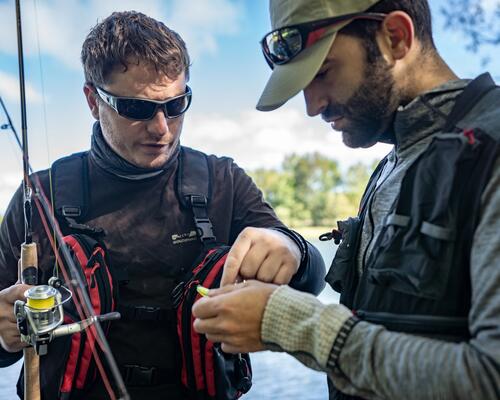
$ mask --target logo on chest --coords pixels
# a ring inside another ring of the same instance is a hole
[[[190,232],[174,234],[171,236],[172,242],[174,245],[194,241],[198,240],[197,239],[197,235],[195,230],[191,230]]]

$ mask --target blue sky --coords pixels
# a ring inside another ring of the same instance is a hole
[[[163,21],[185,39],[192,58],[191,83],[194,95],[192,107],[186,117],[182,140],[184,144],[212,153],[231,156],[244,168],[277,167],[286,154],[319,151],[340,161],[342,169],[357,161],[369,162],[384,155],[389,150],[389,146],[379,145],[367,150],[351,150],[342,145],[340,135],[318,119],[310,119],[305,114],[302,96],[298,96],[279,110],[271,113],[258,113],[254,107],[269,74],[268,68],[262,57],[258,42],[269,28],[267,0],[37,0],[22,0],[23,27],[28,106],[28,126],[31,162],[36,169],[45,168],[58,157],[88,148],[92,121],[82,93],[83,74],[79,62],[80,47],[91,26],[114,11],[135,9]],[[20,132],[20,121],[14,0],[0,0],[0,94],[6,103],[16,127]],[[500,52],[485,48],[479,56],[465,52],[465,39],[458,34],[444,31],[439,9],[447,3],[443,0],[431,0],[434,15],[435,37],[438,49],[460,77],[473,77],[482,72],[481,56],[489,54],[491,61],[488,68],[499,82]],[[11,196],[21,179],[21,157],[9,132],[0,130],[0,213],[4,211]],[[482,0],[489,9],[499,0]],[[0,112],[0,124],[7,122]]]

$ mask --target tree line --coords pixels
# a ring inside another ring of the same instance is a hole
[[[376,165],[376,161],[370,165],[358,163],[349,167],[346,171],[342,171],[337,160],[329,158],[316,152],[303,155],[293,154],[286,156],[280,167],[274,169],[260,168],[250,172],[250,174],[259,188],[263,191],[265,199],[275,210],[282,221],[291,227],[318,226],[334,226],[337,220],[346,218],[357,214],[360,200],[370,176]]]

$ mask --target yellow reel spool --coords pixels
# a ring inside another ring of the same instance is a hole
[[[28,307],[35,310],[39,310],[50,309],[54,307],[56,298],[57,290],[50,286],[46,285],[41,285],[30,288],[24,294],[27,299],[27,303]]]

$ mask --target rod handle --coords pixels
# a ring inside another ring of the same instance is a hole
[[[20,279],[23,284],[34,285],[38,284],[38,266],[37,247],[36,243],[23,243],[21,246],[20,273]]]
[[[24,400],[41,400],[40,389],[39,366],[39,357],[36,353],[33,347],[23,348],[24,364]]]

